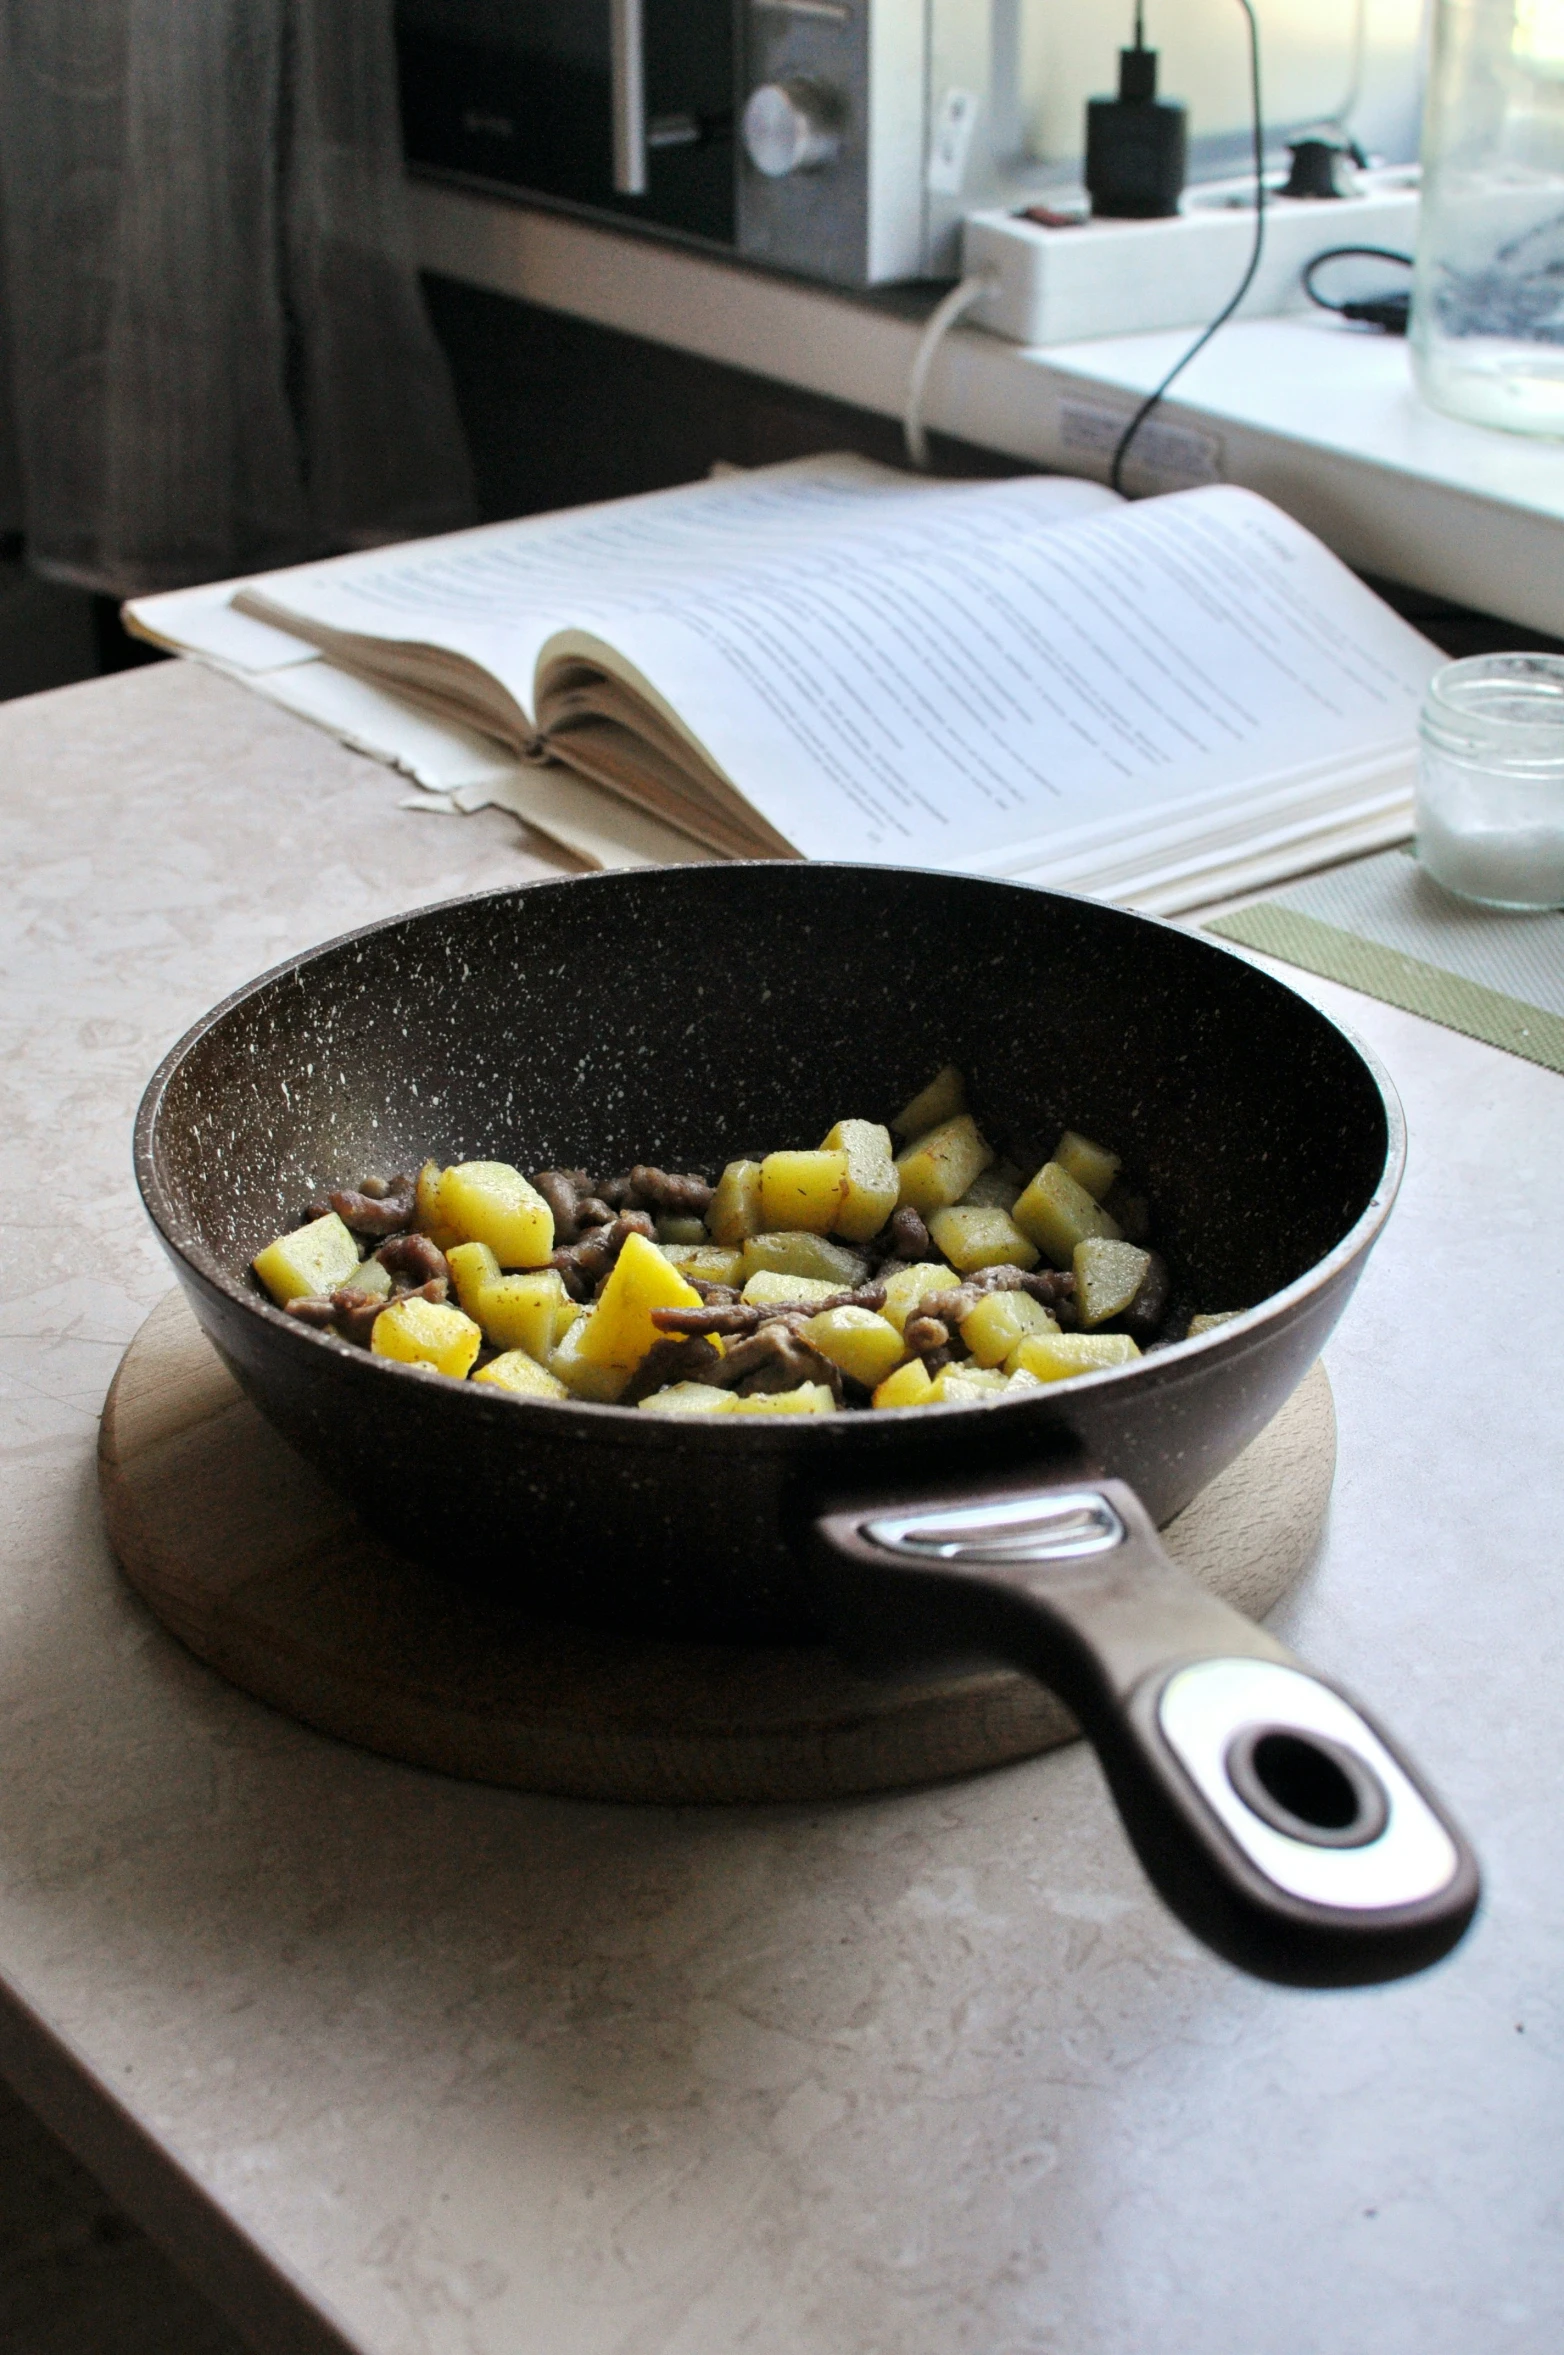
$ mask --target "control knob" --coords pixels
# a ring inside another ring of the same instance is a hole
[[[794,172],[818,169],[835,159],[841,143],[831,94],[818,85],[797,78],[783,82],[762,84],[751,93],[743,111],[742,132],[745,148],[754,167],[766,177],[779,179]]]

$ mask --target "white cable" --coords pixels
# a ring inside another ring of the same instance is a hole
[[[997,281],[998,272],[989,267],[963,279],[947,293],[930,315],[920,339],[909,376],[903,419],[905,450],[911,467],[927,472],[930,462],[923,410],[928,381],[939,347],[949,330]]]

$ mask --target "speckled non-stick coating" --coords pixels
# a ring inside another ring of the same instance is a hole
[[[815,1625],[792,1534],[821,1494],[1021,1463],[1068,1430],[1166,1520],[1269,1419],[1319,1351],[1390,1203],[1402,1155],[1395,1100],[1352,1042],[1297,994],[1214,944],[1097,904],[1018,886],[913,872],[797,864],[711,866],[556,881],[464,900],[377,925],[284,966],[226,1002],[176,1046],[147,1089],[136,1131],[143,1194],[201,1321],[257,1404],[396,1544],[560,1614],[741,1638],[809,1637]],[[1205,1340],[1054,1393],[980,1409],[672,1422],[627,1409],[528,1401],[411,1372],[285,1319],[252,1288],[246,1262],[323,1188],[439,1158],[619,1169],[635,1159],[714,1172],[731,1156],[817,1141],[842,1116],[885,1120],[946,1060],[964,1068],[978,1121],[1032,1166],[1068,1124],[1113,1144],[1144,1191],[1188,1306],[1264,1308]]]

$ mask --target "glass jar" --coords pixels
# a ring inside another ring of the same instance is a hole
[[[1422,710],[1416,806],[1417,857],[1433,879],[1463,897],[1497,908],[1532,910],[1564,907],[1564,656],[1519,653],[1481,656],[1446,665],[1429,682]]]
[[[1452,414],[1519,432],[1564,436],[1564,0],[1438,0],[1424,119],[1422,192],[1410,329],[1416,380],[1426,400]]]

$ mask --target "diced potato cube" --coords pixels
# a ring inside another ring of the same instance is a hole
[[[742,1282],[742,1255],[740,1249],[708,1244],[696,1246],[665,1244],[660,1246],[671,1261],[690,1282],[699,1281],[736,1287]]]
[[[1121,1168],[1121,1158],[1075,1131],[1067,1129],[1061,1136],[1051,1158],[1054,1163],[1064,1168],[1075,1181],[1096,1200],[1100,1201],[1115,1181]]]
[[[1006,1394],[1011,1396],[1024,1394],[1029,1391],[1038,1391],[1045,1387],[1036,1375],[1023,1367],[1019,1367],[1006,1375]]]
[[[927,1218],[934,1210],[959,1202],[978,1175],[995,1160],[993,1149],[981,1135],[970,1115],[962,1114],[917,1137],[897,1158],[900,1186],[900,1205],[914,1208]]]
[[[866,1308],[846,1305],[812,1317],[804,1328],[804,1336],[818,1353],[866,1388],[873,1390],[906,1355],[902,1335],[887,1319]]]
[[[583,1363],[621,1368],[627,1375],[662,1336],[652,1322],[651,1311],[657,1308],[700,1308],[702,1298],[655,1245],[643,1235],[629,1234],[600,1296],[584,1321],[575,1344]]]
[[[506,1352],[522,1349],[538,1361],[545,1361],[556,1340],[560,1307],[567,1299],[562,1278],[555,1269],[500,1275],[482,1291],[475,1313],[491,1346]]]
[[[964,1365],[950,1366],[934,1377],[928,1404],[956,1404],[985,1402],[1004,1395],[1008,1388],[1008,1376],[1000,1369],[982,1369]]]
[[[1186,1337],[1192,1338],[1215,1329],[1230,1321],[1242,1311],[1201,1313],[1191,1316],[1188,1324]]]
[[[583,1319],[587,1313],[585,1305],[574,1300],[567,1294],[563,1294],[554,1313],[552,1336],[552,1346],[557,1347],[575,1324]]]
[[[886,1298],[880,1313],[900,1331],[904,1331],[908,1319],[916,1314],[924,1298],[931,1294],[951,1290],[956,1280],[949,1266],[930,1262],[918,1262],[896,1267],[885,1279]]]
[[[468,1242],[452,1246],[447,1255],[460,1305],[465,1313],[482,1323],[479,1303],[482,1293],[500,1277],[500,1264],[488,1244],[481,1242]]]
[[[847,1159],[847,1190],[833,1231],[850,1241],[862,1242],[879,1233],[899,1204],[900,1180],[895,1165],[890,1132],[884,1126],[861,1120],[838,1121],[824,1141],[823,1150],[843,1152]]]
[[[347,1287],[367,1296],[388,1299],[393,1287],[391,1273],[379,1259],[372,1257],[360,1262],[346,1280]]]
[[[933,1380],[921,1358],[914,1358],[898,1368],[883,1380],[872,1394],[872,1406],[877,1409],[900,1408],[932,1404]]]
[[[761,1165],[760,1200],[765,1229],[806,1232],[825,1235],[833,1231],[848,1188],[848,1157],[844,1151],[782,1151],[769,1154]]]
[[[582,1313],[572,1320],[549,1354],[547,1367],[575,1397],[597,1403],[615,1403],[630,1379],[631,1368],[589,1362],[580,1355],[580,1343],[590,1324],[590,1313]]]
[[[450,1222],[443,1208],[444,1169],[432,1160],[424,1162],[418,1174],[415,1192],[415,1217],[417,1226],[443,1251],[463,1239]]]
[[[743,1244],[742,1272],[746,1280],[761,1271],[801,1276],[832,1283],[836,1289],[850,1289],[864,1282],[868,1262],[845,1247],[806,1231],[766,1232],[750,1236]]]
[[[749,1278],[742,1288],[741,1298],[750,1304],[763,1305],[797,1303],[806,1306],[838,1295],[843,1288],[841,1283],[763,1270]]]
[[[463,1240],[487,1242],[502,1268],[536,1268],[546,1265],[555,1245],[553,1211],[518,1169],[497,1162],[469,1162],[446,1169],[438,1194],[441,1215]]]
[[[1059,1269],[1070,1268],[1076,1243],[1095,1235],[1119,1239],[1117,1223],[1071,1175],[1052,1161],[1041,1168],[1014,1205],[1013,1216],[1017,1224]]]
[[[1082,1328],[1090,1330],[1123,1313],[1130,1307],[1151,1266],[1151,1254],[1129,1242],[1090,1236],[1075,1246],[1072,1261],[1076,1285],[1075,1304]]]
[[[1130,1335],[1063,1333],[1034,1335],[1021,1343],[1006,1362],[1007,1372],[1027,1371],[1043,1383],[1055,1382],[1133,1362],[1142,1354]]]
[[[561,1399],[569,1395],[564,1383],[548,1371],[525,1349],[514,1348],[496,1357],[472,1376],[473,1382],[495,1386],[517,1395]]]
[[[353,1236],[336,1212],[332,1212],[276,1239],[255,1257],[251,1265],[279,1307],[296,1298],[326,1295],[349,1281],[359,1265],[358,1246]]]
[[[963,1112],[967,1106],[963,1074],[954,1064],[944,1066],[927,1086],[915,1095],[891,1124],[898,1137],[916,1138]]]
[[[1047,1308],[1024,1292],[993,1292],[981,1298],[960,1324],[961,1336],[979,1367],[1001,1366],[1021,1342],[1034,1334],[1059,1331],[1057,1321]]]
[[[960,1207],[997,1207],[1010,1211],[1025,1183],[1025,1175],[1006,1159],[979,1173],[961,1199]]]
[[[739,1160],[727,1164],[715,1189],[706,1216],[706,1223],[712,1239],[719,1244],[735,1246],[761,1230],[764,1224],[760,1204],[760,1162]]]
[[[667,1213],[658,1216],[655,1221],[656,1239],[661,1246],[705,1246],[709,1241],[704,1218],[698,1215]]]
[[[643,1398],[638,1403],[641,1411],[675,1416],[731,1413],[740,1405],[736,1393],[694,1380],[684,1380]]]
[[[989,1266],[1007,1264],[1028,1270],[1036,1265],[1039,1252],[1005,1209],[996,1207],[960,1205],[937,1210],[927,1220],[932,1241],[958,1271],[964,1274]]]
[[[391,1304],[375,1319],[371,1336],[371,1351],[404,1363],[426,1363],[442,1374],[458,1379],[465,1378],[477,1355],[483,1338],[479,1325],[457,1308],[413,1294]]]
[[[778,1414],[829,1414],[835,1411],[835,1404],[830,1387],[822,1383],[807,1383],[788,1391],[758,1394],[734,1399],[735,1413],[753,1415]]]

